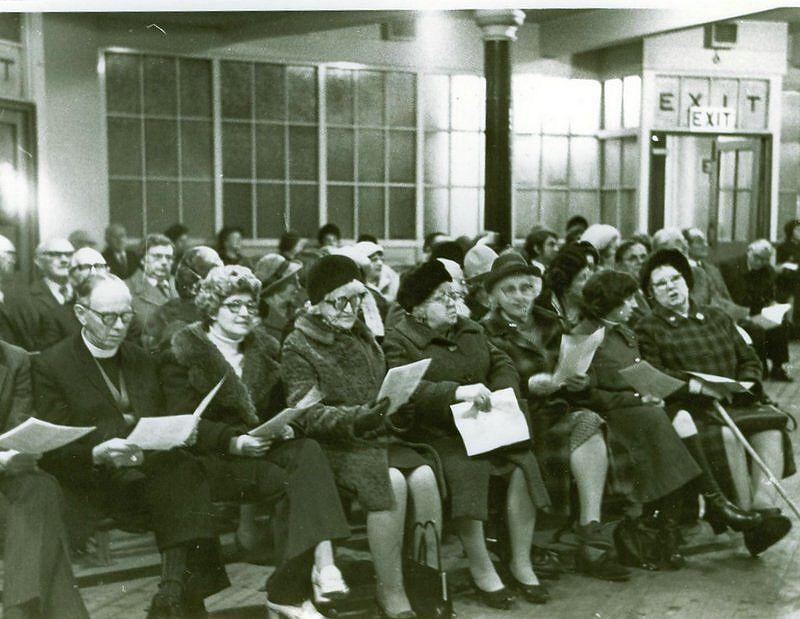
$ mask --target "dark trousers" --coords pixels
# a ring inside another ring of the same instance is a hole
[[[200,456],[211,490],[212,500],[238,502],[268,502],[273,511],[272,526],[278,564],[266,587],[270,598],[277,602],[290,603],[299,602],[309,597],[311,568],[313,563],[313,550],[322,541],[347,538],[350,532],[328,461],[318,443],[310,439],[296,439],[277,444],[271,448],[263,458]]]
[[[785,363],[789,361],[789,341],[790,331],[788,325],[784,323],[777,327],[770,329],[765,329],[746,320],[742,326],[752,338],[753,342],[753,346],[760,359],[765,370],[767,369],[767,360],[771,361],[773,369],[777,369]]]
[[[63,518],[63,498],[57,481],[50,475],[39,471],[14,475],[0,476],[0,491],[10,503],[7,515],[4,562],[3,601],[4,612],[9,614],[12,608],[24,607],[35,616],[45,619],[88,619],[89,615],[84,605],[73,576],[66,542],[67,538]]]

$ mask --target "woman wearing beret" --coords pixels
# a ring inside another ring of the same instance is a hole
[[[519,394],[519,377],[509,357],[489,342],[480,325],[458,315],[451,276],[440,260],[431,260],[409,272],[401,282],[398,300],[406,313],[397,325],[387,333],[384,343],[387,360],[392,367],[430,358],[431,363],[412,400],[415,408],[415,423],[409,435],[432,446],[441,460],[450,500],[450,513],[468,558],[470,572],[481,599],[492,608],[510,609],[514,601],[491,562],[484,538],[483,523],[488,518],[488,498],[490,475],[499,474],[508,476],[507,514],[511,553],[510,567],[511,583],[531,603],[544,603],[548,596],[533,570],[530,557],[536,509],[547,506],[549,501],[534,454],[526,447],[506,449],[483,456],[468,457],[462,441],[456,430],[450,406],[458,402],[472,402],[481,410],[490,410],[490,392],[510,387]]]
[[[747,425],[739,425],[754,448],[776,476],[788,476],[795,472],[793,453],[787,430],[787,417],[769,405],[761,385],[762,367],[755,352],[740,336],[732,319],[721,310],[713,307],[697,307],[690,301],[689,294],[693,283],[691,266],[681,252],[674,250],[659,250],[650,256],[642,269],[642,288],[652,299],[653,314],[640,319],[635,328],[643,358],[663,371],[686,381],[686,371],[701,372],[754,383],[749,393],[736,395],[732,406],[724,405],[735,418],[747,419]],[[791,527],[791,522],[774,507],[764,473],[753,463],[749,477],[745,457],[735,458],[737,450],[722,442],[733,437],[716,414],[713,401],[721,398],[720,393],[691,377],[687,386],[671,397],[668,408],[676,407],[689,412],[697,425],[709,460],[724,488],[730,487],[731,476],[741,506],[758,512],[762,518],[762,524],[744,531],[745,544],[754,557],[785,536]]]
[[[308,272],[307,291],[311,305],[307,313],[298,316],[294,329],[285,340],[282,351],[282,372],[289,405],[294,404],[314,386],[324,394],[323,402],[307,411],[303,424],[305,432],[322,443],[340,487],[356,498],[367,513],[367,535],[376,570],[378,610],[386,617],[407,619],[414,616],[403,583],[401,553],[408,500],[412,500],[415,522],[433,521],[441,529],[441,503],[436,476],[425,452],[381,437],[384,427],[396,428],[402,426],[409,407],[384,420],[389,400],[375,401],[386,371],[384,356],[373,335],[357,317],[363,300],[369,293],[360,279],[361,274],[356,264],[345,256],[332,254],[321,258]],[[436,548],[431,536],[428,560],[434,565]]]
[[[510,251],[496,259],[484,282],[490,298],[491,310],[481,323],[492,343],[510,356],[520,376],[520,391],[527,402],[531,420],[534,449],[542,468],[553,505],[552,510],[566,515],[569,511],[574,478],[579,502],[578,524],[576,531],[581,544],[576,560],[576,567],[584,573],[607,580],[623,580],[629,577],[629,571],[612,561],[608,552],[603,553],[592,560],[590,548],[609,549],[609,540],[601,532],[601,506],[609,463],[603,430],[604,422],[598,414],[570,401],[585,388],[581,382],[572,380],[563,388],[553,383],[553,374],[557,359],[558,341],[554,350],[548,350],[542,341],[543,330],[538,326],[544,312],[533,304],[542,289],[541,275],[537,267],[529,265],[522,256]]]
[[[251,436],[247,433],[284,407],[277,342],[256,324],[260,283],[248,268],[232,265],[214,267],[201,282],[195,300],[203,320],[185,326],[172,337],[170,349],[162,355],[159,371],[168,411],[188,414],[223,377],[224,381],[204,412],[198,426],[195,448],[206,470],[214,500],[252,503],[268,501],[274,504],[273,530],[280,563],[267,584],[268,610],[285,617],[320,617],[309,600],[312,589],[317,604],[327,603],[332,596],[346,594],[346,588],[333,560],[331,540],[349,537],[349,531],[330,467],[318,443],[306,438],[294,438],[295,430],[289,426],[277,440]],[[253,534],[252,509],[244,512],[239,535]]]

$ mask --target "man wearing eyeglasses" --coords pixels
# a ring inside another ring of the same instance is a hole
[[[76,426],[96,426],[95,430],[86,437],[43,456],[41,466],[56,477],[79,501],[123,522],[144,520],[155,533],[162,560],[162,574],[158,592],[153,599],[148,617],[180,617],[188,596],[196,592],[200,599],[227,586],[227,579],[204,579],[205,574],[195,574],[204,585],[187,590],[185,573],[199,547],[209,549],[213,547],[214,530],[208,514],[213,512],[205,476],[197,460],[182,448],[145,452],[126,439],[139,418],[164,414],[163,396],[153,362],[139,347],[125,340],[133,315],[131,294],[123,281],[111,275],[95,275],[85,281],[74,310],[81,327],[80,331],[35,357],[32,362],[35,408],[41,418],[54,423]],[[208,569],[219,566],[212,561]]]
[[[132,295],[132,305],[135,316],[130,335],[131,341],[141,342],[142,335],[151,316],[156,309],[170,300],[178,297],[171,274],[174,252],[172,242],[165,236],[161,234],[149,234],[143,239],[141,255],[141,268],[125,281]]]

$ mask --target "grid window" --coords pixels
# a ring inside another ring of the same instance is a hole
[[[624,236],[634,233],[639,225],[636,216],[636,197],[639,168],[639,145],[636,136],[620,137],[602,141],[603,161],[602,192],[599,221],[613,225],[619,229]]]
[[[107,53],[105,57],[110,215],[112,221],[122,223],[134,235],[150,231],[162,231],[175,222],[187,223],[195,235],[210,236],[214,233],[213,174],[213,125],[211,115],[211,62],[204,60],[116,53]]]
[[[327,155],[327,219],[338,224],[345,238],[355,238],[362,234],[373,234],[379,238],[396,239],[413,239],[416,234],[416,75],[411,73],[327,68],[324,75],[325,84]]]
[[[523,74],[513,77],[514,112],[513,123],[514,232],[516,238],[524,238],[534,224],[542,224],[556,230],[562,230],[570,215],[581,214],[593,222],[600,218],[600,152],[596,133],[600,128],[601,98],[601,84],[594,80],[560,78]]]
[[[782,230],[784,225],[790,220],[800,217],[800,93],[795,91],[784,91],[782,95],[782,111],[780,157],[779,190],[778,223],[778,230]]]

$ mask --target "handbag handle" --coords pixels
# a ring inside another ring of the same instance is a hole
[[[417,545],[415,559],[418,563],[424,563],[426,559],[428,544],[426,533],[430,527],[432,530],[436,546],[437,566],[438,571],[442,571],[441,542],[438,532],[435,525],[434,521],[430,520],[423,522],[416,522],[414,526],[414,534],[418,528],[422,528],[422,534]]]

